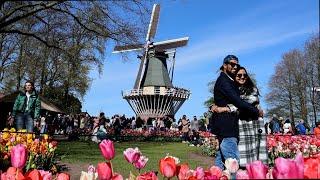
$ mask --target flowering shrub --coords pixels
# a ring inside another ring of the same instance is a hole
[[[215,157],[219,146],[219,143],[215,136],[211,135],[211,136],[203,138],[202,145],[201,144],[202,154],[212,157]]]
[[[16,132],[14,128],[10,129],[4,129],[2,133],[0,133],[0,161],[1,167],[0,165],[1,170],[6,170],[11,163],[13,166],[20,169],[23,167],[27,171],[38,168],[44,170],[49,170],[53,172],[57,172],[56,162],[56,158],[55,152],[57,145],[57,141],[50,141],[48,136],[44,135],[41,140],[39,139],[35,139],[35,135],[27,132],[23,130]],[[21,152],[26,152],[27,154],[23,157],[27,161],[21,166],[14,166],[15,163],[22,163],[17,160],[22,158]],[[24,151],[23,148],[27,149],[29,151]]]
[[[270,165],[274,165],[275,161],[275,159],[279,157],[288,158],[294,158],[296,154],[301,153],[305,157],[313,157],[319,155],[320,155],[320,136],[308,135],[295,135],[297,136],[285,135],[278,134],[276,135],[268,135],[267,138],[267,147],[268,151],[269,163]]]

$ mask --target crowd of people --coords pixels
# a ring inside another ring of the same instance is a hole
[[[301,135],[312,134],[319,135],[320,133],[318,129],[319,129],[319,126],[320,122],[318,122],[317,121],[316,126],[314,129],[310,128],[308,124],[302,119],[299,119],[297,123],[293,123],[289,118],[285,119],[285,121],[283,117],[279,117],[275,114],[273,114],[268,123],[267,121],[265,124],[265,130],[267,133],[268,134],[282,134]]]

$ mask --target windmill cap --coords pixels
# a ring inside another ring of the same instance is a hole
[[[228,63],[232,60],[237,60],[235,61],[239,62],[238,58],[234,55],[228,55],[224,58],[223,63],[226,64]]]

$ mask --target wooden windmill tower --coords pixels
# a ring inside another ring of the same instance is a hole
[[[115,46],[113,53],[140,50],[144,50],[144,55],[140,58],[141,60],[139,69],[133,90],[122,92],[123,98],[127,100],[136,115],[144,119],[151,117],[160,117],[169,116],[173,117],[182,105],[190,96],[190,91],[182,88],[174,87],[172,83],[176,48],[187,45],[188,37],[157,42],[152,41],[155,35],[159,18],[160,6],[159,4],[154,4],[145,44],[140,44],[120,46]],[[170,54],[172,59],[171,79],[168,71],[167,62]]]

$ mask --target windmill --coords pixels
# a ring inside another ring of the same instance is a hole
[[[151,117],[160,117],[169,116],[173,117],[182,105],[190,96],[190,91],[182,88],[174,87],[172,83],[175,59],[176,48],[187,45],[188,41],[188,37],[157,42],[153,42],[156,32],[159,18],[160,6],[159,4],[154,4],[146,38],[146,43],[142,44],[127,45],[115,47],[113,53],[117,53],[131,51],[143,50],[144,54],[140,58],[140,65],[136,80],[133,89],[122,93],[123,98],[126,99],[136,115],[144,119]],[[171,72],[168,72],[167,59],[168,61],[170,54],[172,61]],[[169,74],[169,73],[171,73],[171,79]]]

